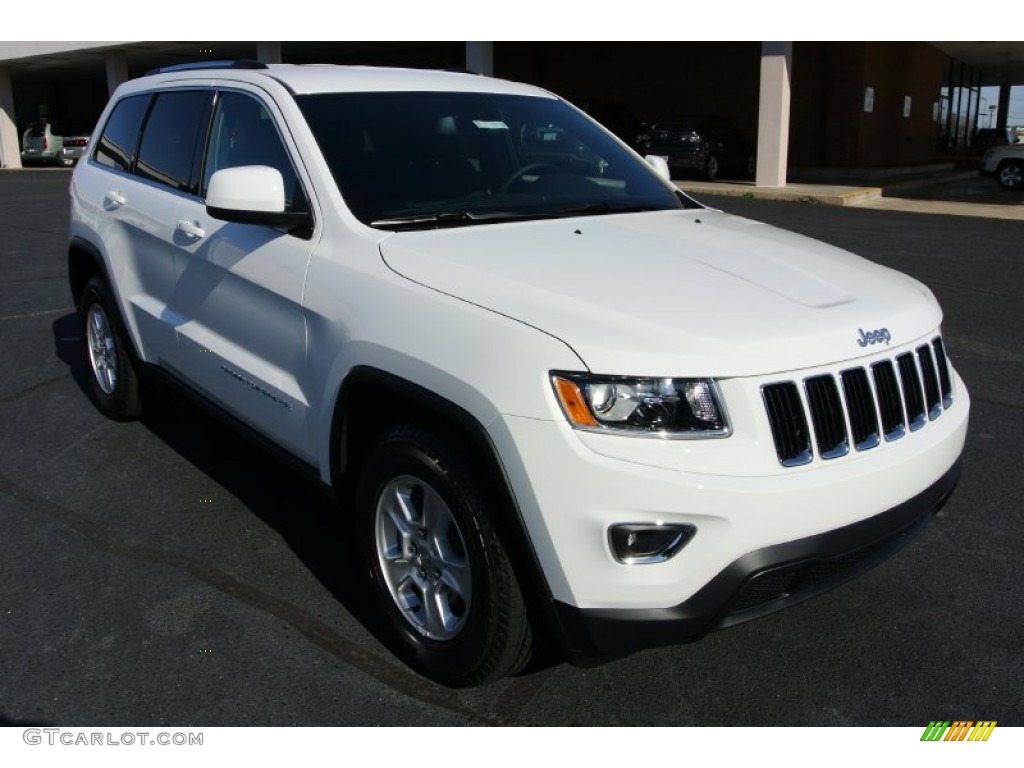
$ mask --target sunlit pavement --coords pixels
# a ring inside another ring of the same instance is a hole
[[[687,180],[675,181],[678,187],[697,197],[712,195],[767,200],[781,200],[817,204],[942,215],[982,217],[998,219],[1024,220],[1024,191],[1009,192],[1001,189],[994,179],[981,176],[975,171],[959,171],[927,178],[878,186],[839,185],[792,183],[780,188],[757,187],[753,182],[735,181],[709,182]]]

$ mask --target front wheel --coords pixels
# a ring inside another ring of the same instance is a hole
[[[714,181],[718,178],[720,170],[720,162],[718,156],[714,155],[710,155],[706,160],[704,170],[704,178],[709,181]]]
[[[482,477],[480,469],[439,435],[421,427],[404,426],[388,430],[377,439],[366,458],[357,493],[361,541],[376,598],[383,615],[387,638],[397,654],[412,667],[442,684],[459,687],[481,684],[517,672],[530,658],[532,638],[524,599],[509,554],[493,523],[500,501]]]
[[[1005,190],[1017,190],[1024,186],[1024,162],[1018,161],[1006,161],[999,167],[996,178],[1000,187]]]

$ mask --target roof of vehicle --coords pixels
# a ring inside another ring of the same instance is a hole
[[[295,94],[396,91],[482,92],[534,96],[553,98],[551,93],[532,86],[468,73],[433,70],[321,64],[271,64],[257,68],[199,68],[151,75],[133,82],[137,84],[157,82],[205,81],[225,79],[257,82],[268,77],[278,81]]]
[[[710,120],[724,120],[729,121],[729,118],[721,115],[709,113],[696,113],[694,114],[669,114],[659,116],[654,122],[654,124],[669,122],[689,124]]]

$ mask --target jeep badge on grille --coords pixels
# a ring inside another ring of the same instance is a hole
[[[891,340],[891,335],[888,329],[884,327],[873,331],[865,331],[862,329],[857,329],[861,337],[856,341],[861,347],[884,342],[887,346]]]

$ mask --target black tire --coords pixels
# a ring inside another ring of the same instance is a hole
[[[524,598],[506,549],[489,516],[496,513],[500,501],[482,479],[485,474],[459,450],[431,430],[416,426],[403,426],[386,430],[374,443],[366,457],[356,496],[360,543],[384,625],[385,639],[400,658],[423,675],[450,687],[474,686],[515,673],[530,660],[533,642]],[[407,533],[403,537],[396,515]]]
[[[717,155],[708,155],[705,165],[703,173],[705,179],[709,181],[714,181],[718,178],[720,171],[720,160]]]
[[[1005,190],[1014,191],[1024,187],[1024,161],[1016,160],[1010,160],[1002,162],[997,171],[996,178],[1000,187]]]
[[[94,400],[102,413],[116,421],[129,421],[138,418],[142,409],[139,369],[134,353],[129,343],[119,313],[106,285],[99,277],[93,277],[88,281],[82,294],[79,310],[82,350],[86,373]]]

